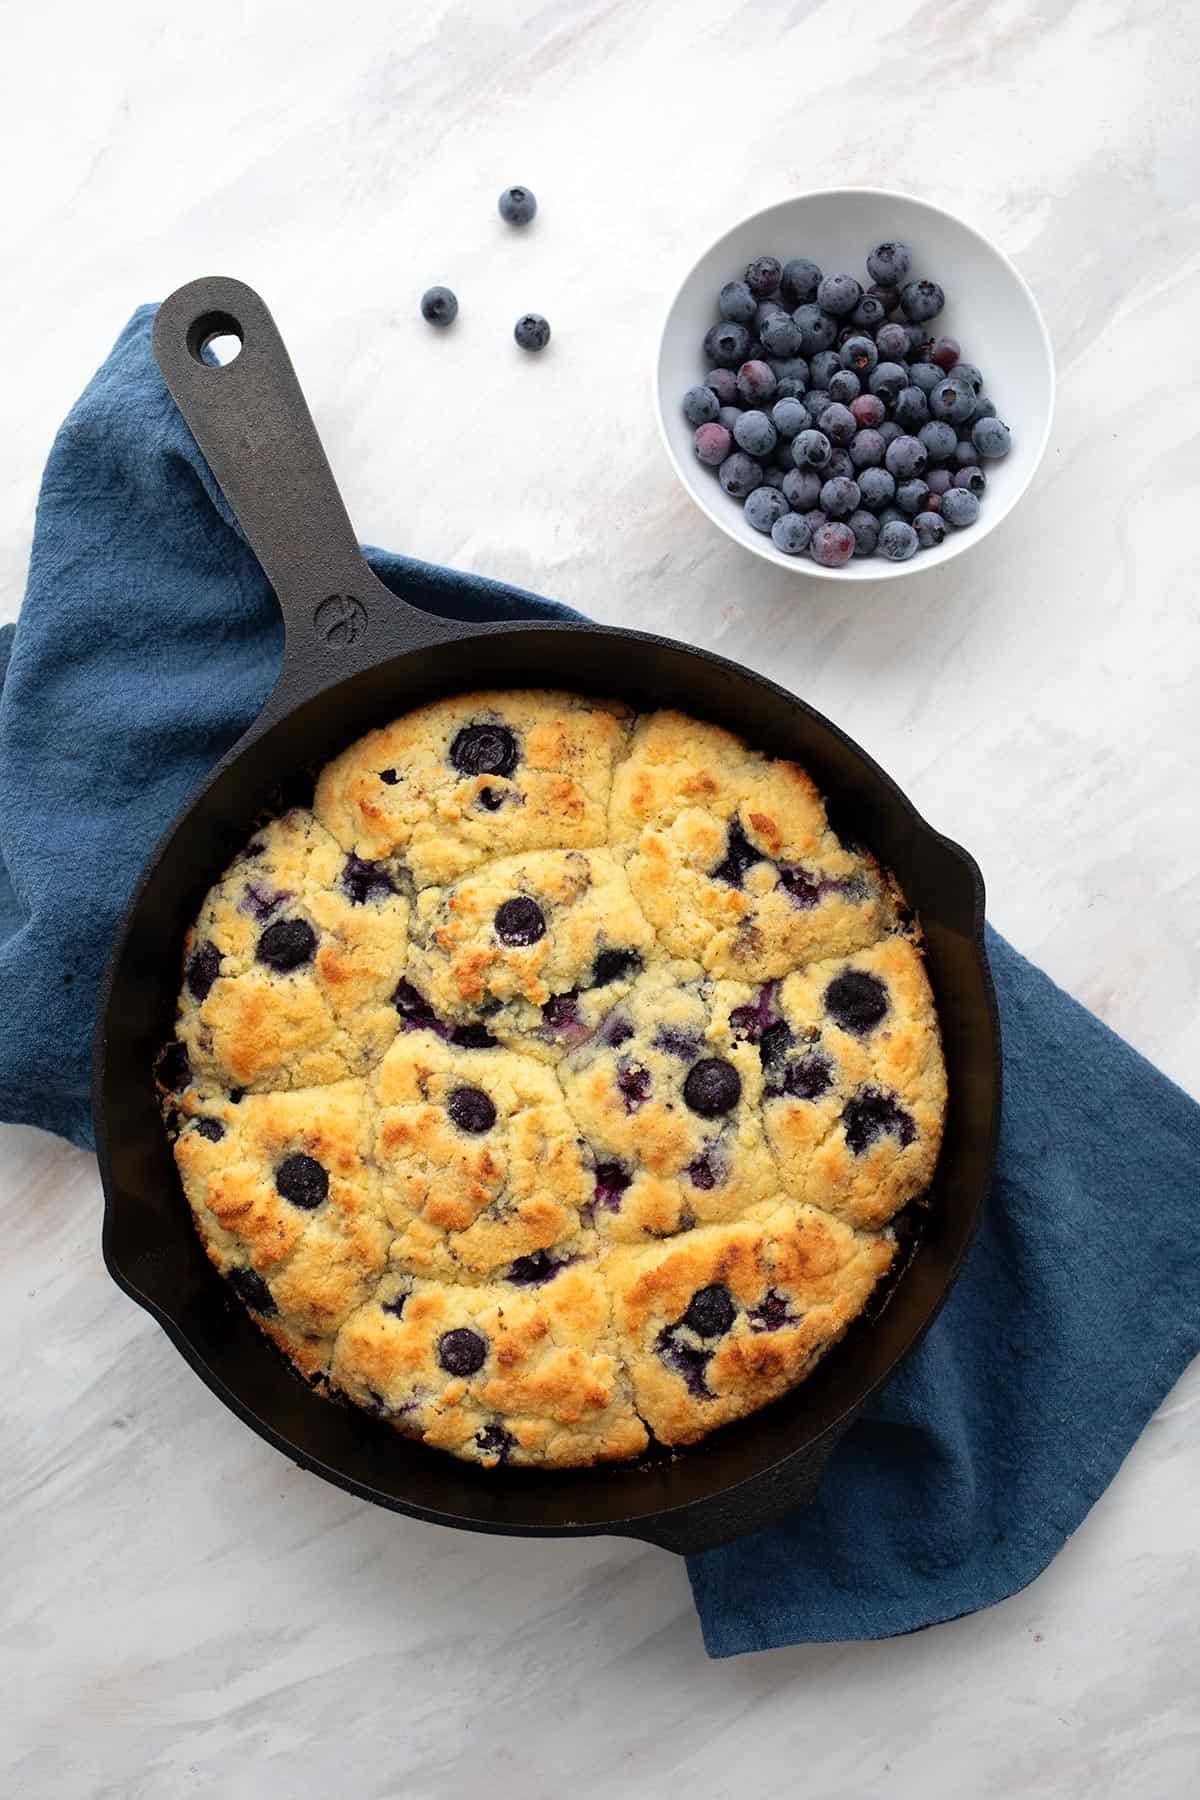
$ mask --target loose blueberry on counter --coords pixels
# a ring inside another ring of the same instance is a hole
[[[510,186],[500,194],[498,202],[498,210],[505,223],[515,226],[525,226],[533,220],[537,211],[537,201],[532,191],[525,186]]]
[[[185,982],[188,990],[197,1001],[201,1002],[206,998],[219,974],[221,957],[216,945],[206,941],[194,953],[188,961],[185,974]]]
[[[848,518],[860,506],[860,491],[856,481],[840,474],[832,477],[823,484],[820,494],[820,505],[830,519]]]
[[[779,435],[766,412],[754,409],[742,413],[734,432],[734,437],[739,449],[760,460],[774,451]]]
[[[544,916],[536,901],[526,895],[518,895],[502,903],[496,910],[493,921],[496,932],[502,943],[510,947],[528,947],[544,937],[546,927]]]
[[[811,541],[811,530],[806,519],[796,512],[787,512],[773,524],[771,534],[773,543],[785,555],[798,556],[808,549]]]
[[[364,860],[352,853],[347,857],[341,876],[342,887],[352,904],[362,905],[378,894],[394,894],[396,890],[394,881],[383,864]]]
[[[709,467],[719,467],[732,452],[733,442],[730,431],[721,423],[710,423],[699,426],[694,435],[694,451],[699,461]]]
[[[248,1307],[265,1316],[274,1315],[278,1310],[267,1283],[255,1270],[247,1266],[229,1271],[227,1278],[229,1284],[242,1302]]]
[[[773,1288],[767,1290],[758,1306],[747,1311],[747,1321],[751,1332],[775,1331],[800,1322],[800,1316],[793,1313],[786,1297]]]
[[[692,1297],[680,1323],[702,1338],[711,1338],[725,1335],[731,1328],[737,1316],[737,1307],[727,1287],[715,1282],[696,1292]]]
[[[822,278],[822,270],[808,258],[799,257],[788,260],[782,267],[779,285],[783,298],[788,305],[794,308],[813,301]]]
[[[944,540],[946,527],[939,513],[928,509],[917,514],[913,521],[920,547],[924,549],[936,547]]]
[[[854,555],[855,537],[846,525],[839,522],[826,522],[814,531],[810,551],[811,559],[822,567],[835,568],[844,566]]]
[[[971,438],[973,446],[981,456],[990,459],[997,459],[1007,455],[1011,447],[1011,434],[1007,425],[994,416],[977,417],[972,427]]]
[[[832,1018],[842,1029],[859,1036],[866,1036],[888,1013],[888,997],[886,984],[871,972],[849,969],[833,979],[824,992],[823,1003]]]
[[[860,509],[853,512],[846,522],[854,535],[856,556],[868,557],[874,554],[880,529],[878,520],[873,513]]]
[[[725,857],[711,872],[711,879],[724,881],[735,887],[740,887],[749,868],[761,862],[769,860],[764,852],[757,849],[747,837],[739,819],[735,816],[729,823]]]
[[[795,468],[787,473],[782,491],[792,507],[799,513],[808,512],[817,505],[822,481],[821,474],[814,469],[806,468]]]
[[[531,1286],[542,1285],[555,1277],[566,1264],[566,1260],[556,1260],[544,1249],[538,1249],[513,1261],[506,1271],[505,1279],[516,1286]]]
[[[433,286],[423,294],[420,305],[421,313],[426,322],[441,329],[452,324],[458,313],[458,301],[452,290],[444,286]]]
[[[514,327],[514,339],[518,346],[527,352],[538,352],[544,349],[550,340],[551,332],[548,321],[541,315],[529,313],[520,317]]]
[[[283,919],[269,925],[260,936],[256,948],[256,959],[278,972],[287,972],[311,961],[315,953],[317,942],[316,933],[307,921],[299,919]]]
[[[756,488],[762,485],[762,471],[760,463],[745,452],[739,450],[733,452],[721,465],[718,472],[718,478],[724,491],[732,497],[743,500]]]
[[[444,1371],[453,1376],[466,1377],[475,1373],[482,1367],[487,1355],[487,1345],[485,1339],[472,1329],[463,1327],[450,1330],[440,1337],[437,1347],[437,1360]]]
[[[756,303],[754,295],[745,281],[730,281],[721,288],[718,298],[718,309],[723,320],[748,325],[756,321]]]
[[[967,528],[977,520],[979,511],[979,502],[975,495],[964,487],[952,487],[942,496],[941,513],[947,524],[957,529]]]
[[[781,266],[777,259],[767,254],[754,258],[748,265],[745,272],[745,280],[751,291],[758,299],[766,298],[775,293],[779,286],[781,277]]]
[[[722,368],[714,368],[706,375],[704,384],[711,389],[716,396],[721,407],[734,406],[738,398],[735,375],[732,369]]]
[[[894,1096],[872,1087],[863,1087],[848,1101],[841,1118],[848,1148],[856,1155],[861,1155],[881,1134],[889,1133],[898,1139],[902,1147],[910,1145],[916,1138],[916,1126],[910,1115],[899,1106]]]
[[[772,357],[789,358],[797,354],[801,348],[801,332],[791,315],[784,311],[777,311],[762,322],[759,328],[761,342]]]
[[[883,523],[879,536],[877,547],[884,556],[893,561],[905,561],[912,557],[918,547],[917,535],[908,522],[901,515]]]
[[[920,280],[906,284],[900,291],[900,309],[911,324],[921,325],[934,318],[945,306],[945,293],[938,284],[929,280]]]
[[[605,986],[619,979],[635,974],[641,970],[643,963],[642,955],[634,949],[608,949],[600,952],[594,962],[591,978],[591,986]]]
[[[305,1153],[294,1153],[286,1158],[275,1170],[275,1186],[281,1197],[302,1210],[314,1210],[326,1201],[329,1189],[329,1176],[323,1165],[315,1158]]]
[[[742,363],[738,370],[736,379],[739,396],[745,405],[752,408],[765,404],[773,398],[776,386],[776,377],[768,362],[751,357]]]
[[[977,466],[966,466],[958,470],[953,484],[956,487],[965,489],[977,497],[981,496],[986,489],[987,479],[982,470]]]
[[[453,1090],[446,1103],[447,1114],[456,1127],[464,1132],[474,1135],[484,1134],[491,1130],[496,1121],[496,1108],[489,1096],[480,1089],[465,1086]]]
[[[744,512],[747,523],[755,530],[765,535],[770,535],[776,523],[789,512],[788,503],[783,494],[772,485],[765,483],[748,496],[744,504]]]
[[[745,360],[752,340],[746,325],[732,321],[723,321],[710,328],[704,339],[704,349],[707,360],[718,367],[735,371]]]
[[[701,1117],[716,1117],[727,1113],[737,1105],[741,1095],[741,1079],[736,1067],[721,1058],[703,1058],[692,1067],[684,1084],[683,1095],[686,1106]]]
[[[195,1127],[196,1133],[211,1142],[218,1142],[222,1140],[225,1134],[225,1127],[221,1121],[211,1117],[204,1117],[197,1120]]]
[[[838,319],[852,314],[863,297],[863,290],[859,282],[852,276],[842,272],[824,277],[817,290],[817,303],[826,312]]]
[[[888,240],[879,244],[868,253],[866,261],[867,270],[873,281],[898,289],[911,268],[911,256],[908,247],[900,241]]]
[[[715,421],[721,406],[717,396],[710,386],[697,384],[687,390],[683,399],[683,412],[689,423],[697,427]]]
[[[977,399],[969,383],[953,375],[947,375],[930,391],[929,403],[935,417],[954,423],[963,423],[971,417]]]

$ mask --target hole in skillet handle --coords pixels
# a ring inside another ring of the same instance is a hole
[[[187,332],[187,346],[192,358],[204,366],[216,368],[227,365],[236,359],[244,344],[244,335],[241,325],[232,315],[224,312],[209,312],[194,321]]]

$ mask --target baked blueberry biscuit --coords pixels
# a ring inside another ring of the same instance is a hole
[[[625,747],[631,715],[619,705],[568,694],[518,691],[462,695],[423,707],[362,738],[326,767],[318,780],[315,815],[344,848],[368,860],[401,858],[418,887],[448,883],[490,859],[526,849],[583,848],[606,843],[606,815],[614,763]]]
[[[426,706],[357,741],[320,774],[314,803],[261,828],[212,889],[187,940],[175,1035],[154,1068],[184,1190],[209,1257],[257,1322],[306,1376],[426,1444],[487,1466],[568,1466],[636,1457],[651,1443],[686,1445],[794,1387],[858,1315],[897,1251],[891,1220],[931,1184],[947,1093],[936,1014],[912,919],[894,883],[867,852],[838,839],[809,775],[697,720],[550,692],[476,693]]]

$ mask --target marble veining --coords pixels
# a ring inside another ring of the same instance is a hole
[[[431,0],[419,9],[350,0],[332,11],[269,1],[204,17],[134,0],[99,8],[51,0],[0,25],[6,253],[0,271],[8,349],[0,456],[0,614],[16,614],[39,475],[53,432],[134,305],[203,272],[242,275],[276,310],[363,537],[548,591],[605,620],[651,625],[770,671],[845,725],[983,865],[995,924],[1187,1087],[1200,1089],[1200,857],[1195,822],[1197,380],[1187,322],[1200,268],[1195,87],[1200,18],[1193,6],[1102,0],[966,8],[947,0],[804,0],[771,10],[709,0]],[[1179,1796],[1193,1791],[1200,1737],[1195,1667],[1200,1371],[1187,1373],[1087,1522],[1044,1577],[1000,1608],[905,1640],[706,1663],[680,1562],[615,1541],[526,1544],[442,1532],[365,1507],[299,1472],[236,1423],[102,1271],[94,1160],[35,1132],[0,1130],[5,1414],[0,1553],[0,1785],[38,1800],[166,1800],[202,1794],[460,1799],[510,1783],[531,1800],[682,1793],[714,1800],[793,1789],[850,1799]],[[838,592],[753,561],[706,524],[674,481],[656,439],[648,393],[658,324],[678,278],[733,219],[798,189],[842,182],[906,186],[971,218],[1010,250],[1043,302],[1060,366],[1059,410],[1044,469],[1023,505],[970,557],[908,582]],[[495,195],[517,180],[535,187],[542,210],[527,233],[499,224]],[[416,299],[435,280],[455,287],[463,309],[452,333],[422,326]],[[551,351],[522,358],[510,327],[530,307],[552,320]]]

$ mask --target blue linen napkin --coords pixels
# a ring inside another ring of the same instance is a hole
[[[1016,1592],[1047,1564],[1108,1482],[1159,1401],[1200,1347],[1200,1262],[1194,1250],[1200,1156],[1200,1108],[991,932],[987,938],[1005,1035],[1005,1102],[997,1176],[985,1225],[940,1319],[836,1450],[816,1501],[779,1525],[688,1561],[707,1651],[714,1657],[801,1642],[883,1637],[958,1616]],[[153,307],[140,308],[59,433],[42,484],[26,598],[17,626],[0,630],[0,1118],[37,1124],[86,1146],[92,1142],[88,1103],[90,1040],[97,986],[115,924],[143,860],[194,783],[237,737],[270,690],[283,632],[268,586],[159,377],[148,346]],[[383,581],[441,616],[579,616],[532,594],[374,550],[366,553]]]

